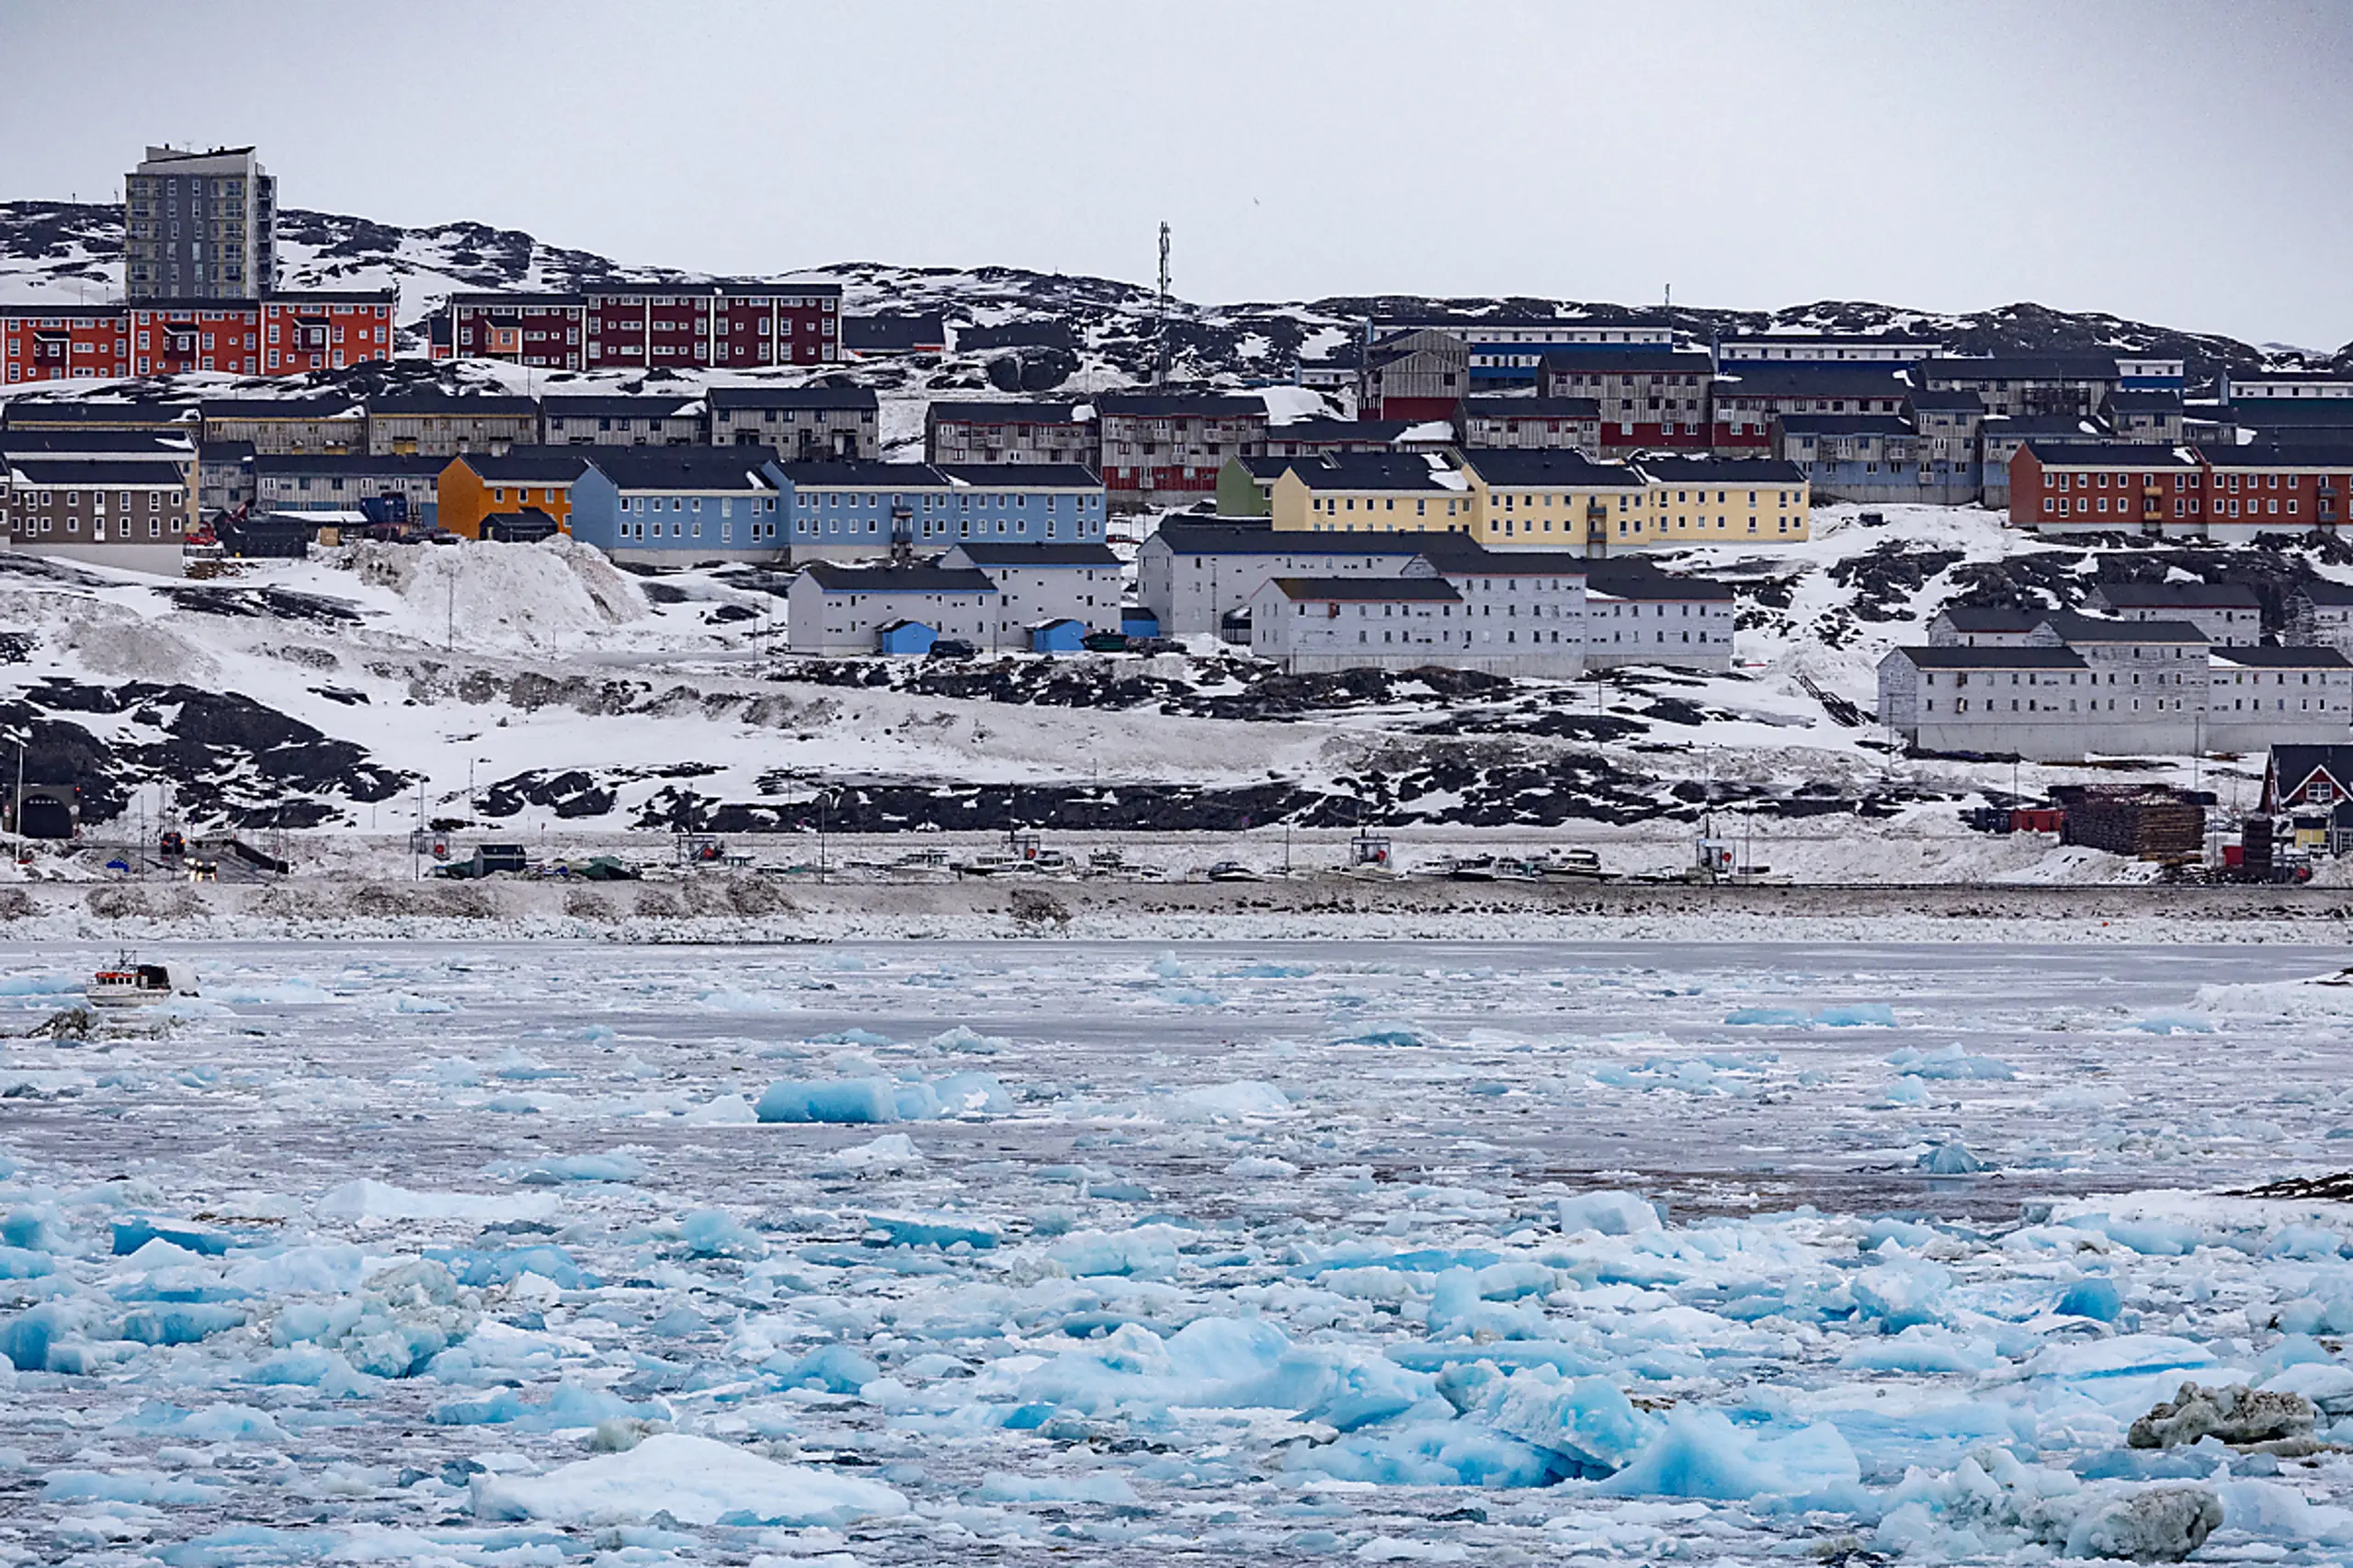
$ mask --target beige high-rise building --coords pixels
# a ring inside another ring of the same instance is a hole
[[[125,194],[125,291],[130,301],[258,299],[268,294],[275,283],[276,180],[263,170],[251,147],[198,151],[150,146],[144,161],[127,176]]]

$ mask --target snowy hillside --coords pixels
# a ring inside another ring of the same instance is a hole
[[[279,248],[286,286],[398,290],[401,321],[413,328],[455,290],[562,290],[614,278],[697,280],[706,275],[611,259],[547,244],[521,232],[466,222],[410,230],[349,216],[288,208],[280,216]],[[986,326],[1040,317],[1068,324],[1077,343],[1066,364],[1050,353],[1023,355],[1086,391],[1123,384],[1150,371],[1155,350],[1155,304],[1151,289],[1120,281],[995,267],[917,267],[852,262],[783,267],[766,278],[821,277],[841,282],[850,313],[945,312],[953,323]],[[2225,365],[2251,368],[2289,351],[2097,313],[2066,313],[2027,302],[1957,316],[1859,301],[1816,301],[1769,312],[1678,308],[1664,312],[1696,335],[1769,328],[1858,331],[1883,328],[1937,334],[1961,353],[2121,349],[2184,355],[2195,381]],[[1351,340],[1365,318],[1447,311],[1529,320],[1572,314],[1605,321],[1637,313],[1623,305],[1519,298],[1482,300],[1363,295],[1297,302],[1172,303],[1167,329],[1179,378],[1237,382],[1287,379],[1299,354],[1324,355]],[[0,202],[0,301],[98,301],[119,296],[121,236],[119,209],[97,204]],[[2353,344],[2336,361],[2353,367]]]
[[[80,784],[92,823],[157,808],[164,787],[198,824],[391,833],[426,814],[524,832],[795,831],[824,807],[837,832],[1159,831],[1443,826],[1590,835],[1682,834],[1711,810],[1811,830],[1823,848],[1778,851],[1780,868],[1900,880],[1949,872],[1958,805],[2114,772],[1904,759],[1870,722],[1876,660],[1950,601],[2073,601],[2094,576],[2270,573],[2268,600],[2316,571],[2353,578],[2347,564],[2290,551],[2085,551],[2017,536],[1978,510],[1890,509],[1883,528],[1833,507],[1817,515],[1822,537],[1767,557],[1697,551],[1688,560],[1739,585],[1741,669],[1729,676],[1626,671],[1597,682],[1516,681],[1470,675],[1283,676],[1201,643],[1188,656],[984,660],[964,665],[779,658],[784,604],[772,584],[739,569],[635,578],[579,546],[355,547],[214,581],[170,583],[0,556],[0,733],[29,733],[28,778]],[[2208,762],[2209,786],[2248,797],[2260,762]],[[2143,774],[2188,779],[2183,758]]]

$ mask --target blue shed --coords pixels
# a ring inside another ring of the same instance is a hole
[[[1029,627],[1030,652],[1044,653],[1067,653],[1084,652],[1084,640],[1089,631],[1084,622],[1065,618],[1036,623]]]
[[[1123,605],[1120,609],[1120,631],[1126,636],[1131,638],[1155,638],[1161,635],[1161,625],[1158,616],[1149,608],[1136,605]]]
[[[938,636],[936,629],[923,622],[908,619],[898,619],[886,624],[877,630],[878,648],[882,654],[921,655],[927,653]]]

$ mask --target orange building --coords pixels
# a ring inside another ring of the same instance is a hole
[[[484,516],[531,509],[546,513],[565,534],[570,532],[572,486],[587,466],[585,454],[594,449],[517,446],[502,454],[463,453],[453,458],[438,475],[438,527],[466,538],[479,539]]]

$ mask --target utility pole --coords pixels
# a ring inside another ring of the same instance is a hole
[[[1168,379],[1171,364],[1167,317],[1170,283],[1170,257],[1171,230],[1168,222],[1164,221],[1159,224],[1158,245],[1158,287],[1156,318],[1156,357],[1154,384],[1165,384]]]

